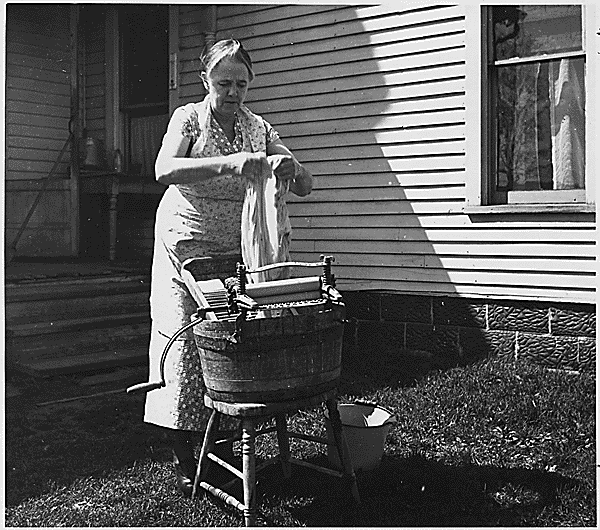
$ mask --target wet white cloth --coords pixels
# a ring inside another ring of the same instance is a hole
[[[242,259],[247,269],[252,270],[267,265],[289,261],[289,251],[291,236],[291,226],[286,203],[284,197],[289,188],[289,181],[279,181],[268,168],[264,173],[248,183],[243,207],[241,228],[242,238]],[[247,275],[249,282],[261,282],[289,278],[289,272],[288,268],[280,268]]]

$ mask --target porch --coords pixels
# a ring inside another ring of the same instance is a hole
[[[16,258],[5,266],[6,348],[7,369],[36,376],[50,376],[62,374],[87,372],[114,367],[146,364],[150,330],[150,310],[149,303],[151,260],[147,258],[138,259],[46,258]],[[199,280],[234,275],[238,256],[216,256],[202,260],[193,273]]]
[[[114,260],[91,258],[45,258],[16,258],[5,266],[6,352],[7,369],[39,376],[88,371],[103,368],[145,363],[150,324],[149,311],[150,260]]]

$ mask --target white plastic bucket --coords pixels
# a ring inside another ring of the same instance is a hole
[[[388,410],[373,403],[361,402],[350,403],[352,404],[339,404],[338,408],[341,419],[343,432],[346,439],[352,464],[355,471],[360,470],[368,471],[378,467],[383,456],[385,440],[390,428],[396,421],[395,416]],[[335,444],[330,420],[326,411],[325,418],[325,424],[328,441],[328,458],[331,465],[339,469],[341,468],[338,452]]]

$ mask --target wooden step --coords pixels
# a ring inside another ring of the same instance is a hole
[[[52,326],[47,326],[37,329],[31,329],[28,334],[26,326],[7,331],[7,360],[11,362],[27,362],[38,360],[80,356],[106,350],[115,350],[148,347],[150,332],[150,319],[146,316],[144,320],[133,320],[129,317],[120,321],[118,319],[104,320],[102,324],[88,320],[83,320],[79,329],[72,323],[66,324],[56,332],[51,331]]]
[[[149,322],[149,313],[145,311],[141,312],[122,314],[116,314],[108,316],[96,316],[52,321],[32,322],[25,320],[20,320],[14,321],[7,325],[7,330],[12,337],[32,337],[37,335],[60,334],[90,330],[91,329],[104,329],[111,328],[115,326],[126,325],[144,324]]]
[[[67,357],[60,357],[49,359],[37,359],[21,360],[16,363],[10,363],[15,370],[31,375],[45,377],[63,374],[86,372],[101,369],[119,366],[126,366],[147,364],[148,360],[148,353],[147,348],[134,348],[130,349],[109,350]]]
[[[95,295],[64,299],[60,298],[53,299],[31,300],[18,300],[6,304],[6,321],[9,326],[13,324],[17,325],[29,322],[36,323],[45,321],[49,322],[107,315],[118,315],[145,312],[149,314],[149,291],[144,288],[141,290],[126,292],[122,290]]]
[[[32,301],[66,299],[99,296],[116,292],[125,293],[145,291],[149,291],[150,285],[149,275],[125,275],[125,276],[73,278],[14,282],[5,284],[5,303],[25,301]]]
[[[5,285],[6,362],[19,370],[32,373],[73,372],[92,370],[98,367],[142,362],[146,359],[150,334],[150,267],[134,264],[121,267],[116,264],[75,262],[66,264],[41,262],[36,264],[26,263],[12,263]]]

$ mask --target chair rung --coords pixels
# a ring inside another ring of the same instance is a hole
[[[276,427],[272,426],[273,427],[268,427],[260,430],[256,432],[255,436],[257,437],[260,435],[267,434],[276,431]]]
[[[260,464],[256,466],[255,471],[257,474],[264,469],[269,466],[279,462],[280,461],[279,457],[269,457],[269,458]]]
[[[199,485],[201,487],[225,502],[243,512],[246,506],[240,502],[234,497],[221,489],[215,486],[213,486],[205,482],[200,482]]]
[[[221,485],[221,489],[225,490],[229,488],[240,479],[236,477],[226,483]]]
[[[343,477],[344,475],[342,472],[336,471],[332,469],[320,466],[301,460],[292,457],[289,461],[293,464],[303,466],[316,471],[333,476],[339,478]]]
[[[279,460],[279,457],[270,457],[265,461],[255,467],[255,473],[257,474],[263,470],[270,465],[276,464]],[[227,489],[233,485],[240,478],[235,478],[222,485],[221,487],[223,490]]]
[[[220,439],[216,441],[215,440],[215,445],[219,445],[241,441],[241,434],[237,434],[233,436],[228,438]]]
[[[243,478],[243,473],[239,470],[227,462],[223,460],[217,456],[213,453],[208,453],[207,456],[209,459],[226,469],[239,478]]]
[[[192,496],[196,497],[198,489],[202,488],[223,501],[243,512],[245,527],[254,527],[257,515],[257,482],[258,474],[270,465],[280,462],[285,480],[289,478],[291,473],[290,465],[298,465],[317,472],[341,479],[350,486],[352,495],[357,504],[361,502],[356,479],[337,408],[336,389],[306,399],[280,403],[227,403],[214,400],[205,395],[205,405],[213,410],[205,434],[193,489]],[[336,443],[330,440],[330,436],[315,436],[287,430],[286,413],[291,410],[296,411],[325,402],[332,417],[331,424]],[[341,466],[328,466],[320,460],[315,460],[323,465],[308,462],[291,456],[290,438],[336,447],[341,461]],[[256,455],[256,440],[260,435],[274,432],[278,435],[276,441],[280,454],[263,459]],[[215,454],[215,446],[235,442],[241,442],[241,466],[238,455],[234,463],[230,464]],[[218,487],[203,480],[210,474],[209,462],[215,462],[234,476],[224,484],[220,480]],[[240,420],[239,430],[236,436],[224,431],[218,434],[220,414]],[[225,490],[236,484],[241,479],[243,490],[243,503]],[[217,439],[221,436],[230,436],[226,439]]]
[[[288,438],[294,438],[301,439],[306,441],[318,443],[322,444],[335,446],[335,443],[331,442],[324,438],[307,435],[300,433],[288,432]]]

